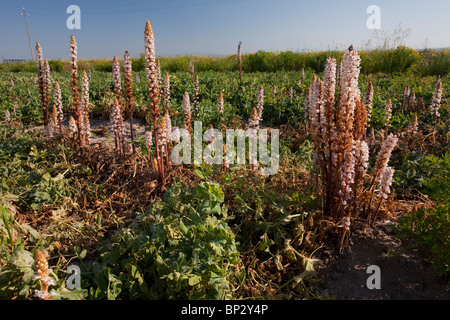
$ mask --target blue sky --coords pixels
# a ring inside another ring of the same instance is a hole
[[[43,48],[45,59],[68,59],[70,34],[74,34],[77,41],[79,58],[110,58],[116,55],[121,57],[126,49],[134,56],[138,56],[143,50],[144,41],[143,34],[146,20],[150,20],[155,34],[156,52],[159,56],[188,54],[213,55],[223,55],[235,53],[240,40],[243,52],[292,50],[297,51],[311,50],[344,49],[353,44],[356,49],[364,49],[369,39],[374,39],[374,33],[365,26],[369,16],[366,12],[368,5],[378,5],[381,10],[381,32],[391,33],[399,25],[410,32],[405,44],[419,49],[425,47],[450,47],[450,0],[409,1],[401,0],[392,1],[382,0],[324,0],[318,1],[284,0],[133,0],[126,1],[84,0],[49,0],[45,1],[27,0],[3,0],[0,14],[0,54],[5,58],[31,58],[24,19],[20,14],[23,6],[29,14],[28,21],[32,45],[38,40]],[[66,26],[67,15],[66,10],[69,5],[78,5],[81,10],[81,30],[69,30]]]

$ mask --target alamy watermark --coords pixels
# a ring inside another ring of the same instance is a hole
[[[249,129],[245,130],[239,129],[226,129],[225,136],[219,129],[209,128],[203,134],[201,121],[194,121],[193,132],[193,139],[189,130],[176,128],[172,132],[172,141],[177,141],[171,152],[171,160],[174,165],[187,164],[195,164],[200,165],[203,161],[208,165],[214,164],[228,166],[235,164],[245,164],[248,155],[249,164],[255,166],[264,165],[258,168],[262,175],[273,175],[277,173],[279,168],[279,129]],[[270,153],[269,155],[268,134],[270,130]],[[209,143],[203,148],[203,142]]]
[[[68,276],[66,280],[66,287],[70,290],[76,290],[81,288],[81,271],[79,266],[75,265],[72,265],[68,266],[67,271],[66,271]]]
[[[72,14],[67,18],[66,25],[69,30],[70,29],[81,29],[81,10],[79,6],[75,5],[71,5],[67,7],[66,12],[68,14]]]
[[[371,290],[376,289],[381,289],[381,270],[379,266],[375,265],[370,265],[365,272],[372,275],[367,278],[366,284],[367,288]]]
[[[81,288],[81,271],[79,266],[75,265],[70,265],[67,269],[66,287],[70,290],[76,290]],[[379,266],[375,265],[370,265],[366,270],[366,274],[371,274],[367,279],[366,283],[366,287],[371,290],[376,289],[381,289],[381,270]]]
[[[369,30],[377,30],[381,29],[381,10],[379,6],[375,5],[369,5],[371,6],[367,7],[366,13],[370,15],[366,21],[366,25]]]

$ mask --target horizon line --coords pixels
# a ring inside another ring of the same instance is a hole
[[[184,54],[162,55],[156,55],[157,58],[178,58],[183,57],[218,58],[223,58],[230,57],[238,53],[225,54],[201,53],[182,53]],[[300,51],[289,50],[271,51],[261,49],[257,51],[247,52],[243,52],[242,55],[249,55],[254,54],[258,52],[263,52],[275,54],[279,54],[285,52],[291,52],[299,54],[329,52],[344,52],[347,50],[332,49],[322,50]],[[434,51],[450,49],[450,46],[445,47],[423,48],[415,48],[411,46],[400,45],[396,48],[389,48],[385,49],[381,48],[367,49],[366,50],[362,49],[356,51],[368,51],[368,52],[380,50],[395,50],[402,46],[404,47],[413,49],[417,51],[425,51],[427,50]],[[79,58],[78,61],[87,60],[108,60],[113,59],[114,55],[110,57],[86,58]],[[2,59],[2,63],[4,63],[4,60],[25,60],[23,62],[29,62],[34,60],[29,59],[15,58],[6,58],[1,54]],[[64,59],[60,58],[47,59],[50,61],[70,61],[69,57]],[[139,59],[144,52],[142,52],[137,55],[133,55],[132,58]],[[119,60],[123,60],[123,57],[116,56]]]

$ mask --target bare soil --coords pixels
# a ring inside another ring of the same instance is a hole
[[[91,136],[91,144],[100,143],[106,142],[111,145],[114,145],[113,131],[110,127],[110,120],[107,118],[91,118],[90,121],[91,130],[95,131]],[[146,130],[149,130],[149,127],[144,120],[138,119],[133,119],[133,127],[135,138],[144,135]],[[130,139],[131,135],[130,124],[129,119],[125,119],[123,123],[124,123],[124,129],[126,137]],[[106,128],[106,133],[94,133]]]
[[[401,239],[395,236],[394,227],[395,223],[390,221],[385,222],[376,224],[374,228],[366,230],[366,232],[356,231],[352,234],[350,244],[342,254],[338,253],[338,249],[324,253],[321,259],[324,263],[320,271],[325,281],[326,292],[332,297],[339,300],[450,300],[450,289],[446,285],[446,280],[435,276],[432,265],[427,260],[430,256],[430,252],[423,248],[416,248],[410,240]],[[369,265],[376,265],[380,268],[381,280],[381,289],[368,289],[367,280],[373,273],[366,273]]]
[[[109,118],[96,117],[90,119],[91,136],[90,141],[91,144],[100,144],[106,142],[109,146],[114,146],[114,139],[113,132]],[[133,126],[135,138],[145,135],[145,131],[150,130],[149,126],[146,121],[138,118],[134,118],[133,121]],[[124,130],[128,140],[131,136],[130,124],[129,119],[124,119]],[[35,126],[28,129],[25,131],[41,130],[45,129],[43,125],[38,125],[40,126]],[[69,126],[68,122],[68,118],[65,118],[63,122],[62,121],[63,128],[67,130]]]

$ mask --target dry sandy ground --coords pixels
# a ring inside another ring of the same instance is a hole
[[[324,266],[319,272],[324,276],[326,289],[329,294],[340,300],[450,300],[450,290],[446,285],[445,280],[435,276],[431,264],[426,261],[431,254],[424,249],[416,248],[408,241],[395,237],[392,227],[394,222],[385,222],[377,225],[365,234],[359,233],[352,234],[352,242],[347,250],[343,254],[329,253],[323,256]],[[377,265],[380,269],[381,289],[368,289],[367,280],[373,273],[367,273],[368,265]]]
[[[114,145],[113,135],[110,127],[110,120],[102,118],[95,118],[90,120],[91,129],[95,131],[106,127],[108,133],[104,134],[91,134],[91,143],[101,143],[106,141],[109,144]],[[133,119],[133,128],[135,133],[135,137],[142,136],[140,135],[145,135],[145,131],[150,129],[148,125],[147,125],[145,121],[138,119]],[[131,138],[130,128],[130,124],[127,118],[124,122],[124,128],[127,138]]]
[[[106,118],[90,118],[90,126],[92,131],[90,140],[91,144],[101,143],[105,142],[113,146],[114,144],[113,132],[110,126],[110,120]],[[148,125],[144,120],[138,119],[133,119],[133,127],[135,134],[135,138],[140,136],[144,136],[146,131],[150,129]],[[124,128],[126,136],[129,139],[131,136],[129,119],[124,119]],[[33,127],[26,130],[26,131],[37,130],[43,130],[43,125]],[[68,129],[68,119],[64,119],[63,124],[64,129]],[[105,132],[98,132],[103,130]]]

